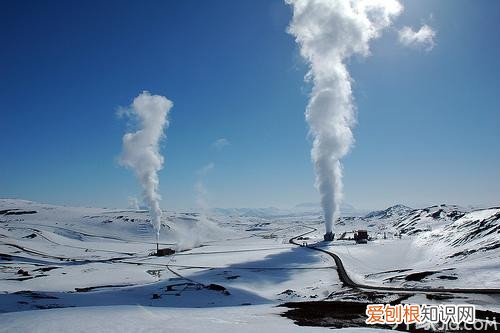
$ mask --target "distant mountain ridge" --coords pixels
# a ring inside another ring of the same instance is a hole
[[[322,209],[320,205],[316,203],[301,203],[289,208],[266,207],[262,208],[216,208],[212,209],[213,213],[221,215],[235,216],[268,218],[285,217],[322,214]],[[345,203],[341,205],[341,214],[345,216],[357,216],[362,215],[366,211],[358,210],[350,204]]]

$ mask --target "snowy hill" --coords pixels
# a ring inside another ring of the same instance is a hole
[[[399,205],[392,206],[384,210],[376,211],[371,212],[366,215],[365,214],[365,219],[371,219],[376,218],[381,219],[394,218],[403,217],[407,215],[411,212],[413,211],[413,209],[404,205],[398,204]]]
[[[417,244],[435,249],[439,248],[437,256],[452,258],[458,257],[467,258],[474,253],[496,250],[500,245],[500,208],[492,208],[476,210],[472,212],[465,208],[454,205],[441,204],[420,209],[414,209],[401,205],[396,205],[383,210],[372,212],[359,219],[351,219],[350,224],[345,221],[349,219],[344,219],[344,225],[354,225],[358,228],[364,227],[378,233],[382,231],[390,231],[405,236],[412,237]]]
[[[500,286],[500,277],[497,273],[500,269],[500,208],[481,209],[472,211],[459,206],[442,204],[419,209],[398,205],[383,210],[372,212],[360,218],[344,217],[337,225],[336,230],[341,233],[346,231],[346,237],[352,236],[352,230],[367,229],[374,242],[354,257],[352,249],[340,247],[337,250],[350,265],[352,274],[357,274],[360,280],[367,279],[373,283],[395,285],[403,284],[412,285],[441,285],[443,280],[448,280],[447,286],[472,285],[480,281],[489,286]],[[421,276],[428,276],[419,281],[414,281],[412,276]],[[401,242],[388,241],[393,237],[402,238]],[[390,273],[371,273],[377,271]],[[401,272],[396,267],[404,268]]]
[[[428,233],[424,234],[420,239],[429,246],[439,246],[443,250],[440,255],[446,254],[448,258],[458,258],[460,259],[469,258],[475,254],[486,253],[492,251],[498,252],[497,250],[500,246],[500,208],[492,208],[461,214],[456,214],[452,212],[452,216],[456,217],[462,215],[461,217]],[[445,217],[450,217],[448,213]]]
[[[465,215],[468,211],[467,209],[454,205],[445,205],[444,204],[437,206],[433,206],[421,209],[414,210],[402,215],[394,221],[395,228],[402,234],[412,235],[424,231],[429,231],[441,226],[451,223]]]

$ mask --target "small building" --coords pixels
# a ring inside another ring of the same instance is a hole
[[[354,234],[354,240],[359,244],[366,244],[368,241],[368,234],[367,230],[356,230]]]
[[[157,250],[156,255],[157,256],[167,256],[175,254],[175,250],[168,248],[161,248]]]

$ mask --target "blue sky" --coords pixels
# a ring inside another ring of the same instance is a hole
[[[161,144],[166,166],[159,174],[163,208],[195,207],[196,170],[211,162],[216,167],[204,177],[211,205],[221,207],[289,206],[318,200],[309,153],[310,148],[304,114],[309,88],[302,78],[307,70],[292,36],[285,32],[292,12],[282,1],[32,1],[3,1],[0,12],[0,157],[0,197],[14,197],[59,204],[125,207],[129,196],[140,196],[140,188],[132,173],[118,165],[122,137],[127,128],[126,122],[116,116],[117,107],[127,105],[143,90],[166,96],[174,102],[166,140]],[[500,3],[495,1],[444,1],[416,0],[402,2],[406,9],[384,36],[373,42],[370,58],[355,57],[349,61],[358,113],[355,147],[344,162],[345,201],[359,208],[375,208],[400,203],[416,206],[435,203],[499,205],[500,191],[500,111],[500,45],[498,41]],[[397,30],[406,25],[417,28],[425,22],[437,31],[436,46],[430,51],[405,47],[398,42]],[[212,142],[225,137],[231,144],[216,150]]]

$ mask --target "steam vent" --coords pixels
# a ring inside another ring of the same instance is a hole
[[[333,241],[334,239],[334,233],[330,231],[330,232],[325,233],[324,236],[324,241]]]

